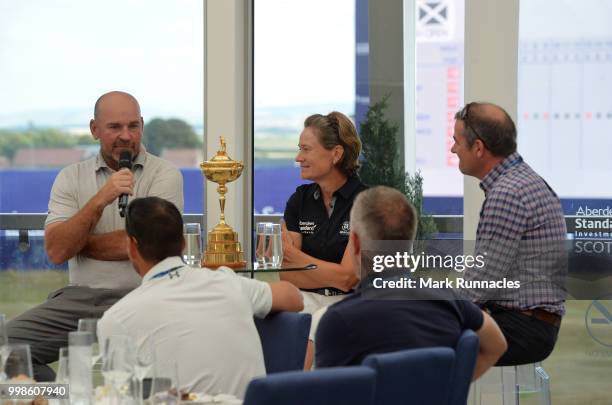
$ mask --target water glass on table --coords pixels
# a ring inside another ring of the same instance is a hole
[[[273,268],[277,269],[281,267],[283,258],[282,238],[281,225],[279,224],[272,224],[272,228],[271,230],[272,234],[271,263]]]
[[[93,336],[91,332],[87,331],[76,331],[68,333],[68,366],[70,378],[70,395],[71,403],[78,404],[85,403],[89,403],[93,389],[92,380],[92,350]]]
[[[4,314],[0,313],[0,346],[2,346],[9,343],[8,342],[7,332],[6,325],[6,318]]]
[[[135,371],[136,356],[136,352],[133,341],[129,336],[119,335],[113,335],[108,337],[104,343],[104,360],[102,370],[106,385],[111,387],[111,397],[118,401],[122,401],[131,395],[130,389],[132,388],[130,384]]]
[[[67,384],[69,383],[69,351],[68,347],[63,347],[59,349],[59,353],[58,362],[55,381],[56,383]]]
[[[138,405],[143,403],[143,398],[148,398],[150,394],[150,385],[146,391],[144,388],[144,378],[150,376],[153,367],[155,363],[154,339],[152,335],[148,335],[144,340],[142,344],[138,345],[136,352],[136,360],[134,369],[134,373],[139,384],[138,388],[137,401]]]
[[[60,384],[70,384],[69,369],[69,347],[63,347],[59,349],[59,354],[57,366],[56,377],[54,382]],[[70,405],[70,399],[60,399],[56,401],[56,405]]]
[[[30,350],[30,346],[27,344],[7,344],[3,346],[4,367],[2,371],[7,381],[15,379],[20,380],[27,378],[31,380],[33,379],[33,373]]]
[[[186,223],[184,226],[184,231],[185,247],[183,253],[183,258],[186,264],[192,267],[200,267],[202,258],[202,237],[200,223]]]
[[[77,331],[90,332],[92,336],[92,366],[94,366],[98,363],[101,358],[103,354],[98,341],[97,332],[97,326],[99,319],[95,318],[84,318],[80,320],[79,318]]]
[[[4,371],[4,366],[9,353],[7,332],[6,329],[6,319],[4,314],[0,314],[0,382],[4,381],[6,378]]]
[[[154,376],[151,382],[150,394],[148,398],[150,403],[155,405],[159,404],[170,405],[176,405],[180,403],[180,386],[178,380],[177,364],[173,361],[167,361],[165,362],[156,362],[154,369]]]
[[[267,264],[266,257],[267,257],[266,253],[269,243],[268,244],[269,238],[266,237],[267,233],[267,227],[271,226],[273,223],[265,222],[260,222],[256,224],[256,244],[255,248],[256,254],[256,268],[258,269],[265,268]]]
[[[258,223],[256,229],[256,250],[257,268],[267,269],[265,268],[277,269],[281,267],[283,255],[282,246],[282,237],[280,224],[268,223]]]

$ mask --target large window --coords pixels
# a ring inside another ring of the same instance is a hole
[[[254,200],[255,214],[282,213],[289,196],[302,181],[294,164],[297,143],[304,119],[311,114],[338,110],[351,116],[359,127],[370,104],[370,78],[372,73],[378,77],[381,72],[370,72],[369,66],[384,70],[381,66],[394,60],[372,62],[370,48],[385,46],[385,41],[375,38],[376,44],[370,44],[369,32],[380,29],[381,21],[370,22],[369,10],[374,4],[365,0],[352,0],[307,2],[279,0],[255,0],[254,5],[254,29],[255,177]],[[416,25],[417,55],[416,131],[412,128],[406,129],[410,135],[416,132],[416,150],[405,152],[416,154],[416,167],[424,176],[425,210],[437,214],[457,214],[462,212],[462,183],[455,156],[451,152],[453,115],[463,104],[463,1],[448,0],[440,2],[417,1],[416,21],[406,23]],[[398,37],[388,41],[402,43],[400,28]],[[273,175],[275,182],[266,181]]]
[[[612,232],[609,225],[612,202],[612,188],[608,187],[612,173],[612,49],[612,27],[609,23],[612,7],[610,1],[588,0],[578,2],[569,0],[527,0],[520,3],[519,63],[518,70],[518,147],[525,160],[544,177],[561,198],[566,215],[578,215],[582,217],[572,221],[574,254],[582,258],[579,271],[595,272],[601,267],[601,275],[585,282],[575,270],[569,275],[568,286],[575,286],[582,281],[589,285],[585,298],[600,298],[593,300],[569,300],[556,348],[544,366],[551,376],[553,404],[609,403],[611,398],[606,370],[612,368],[612,333],[610,318],[611,301],[604,274],[610,265],[610,249],[591,250],[590,255],[580,247],[590,244],[609,246]],[[586,224],[586,229],[579,229],[579,224]]]
[[[334,110],[353,116],[355,108],[355,0],[308,0],[254,0],[254,164],[254,201],[255,213],[265,214],[282,213],[288,198],[302,182],[298,170],[294,165],[299,135],[303,128],[304,118],[315,113],[326,114]]]
[[[97,154],[98,147],[90,135],[88,127],[96,98],[109,90],[123,90],[132,93],[140,102],[145,123],[145,142],[151,151],[186,169],[185,181],[192,182],[185,199],[187,212],[202,212],[202,183],[200,174],[192,174],[201,158],[203,103],[203,5],[201,0],[186,0],[176,3],[165,0],[93,0],[89,1],[65,0],[52,1],[34,0],[23,2],[0,0],[0,95],[0,212],[46,212],[50,187],[60,167]]]
[[[601,185],[608,184],[612,173],[612,66],[612,28],[609,23],[609,17],[612,13],[612,3],[598,0],[589,0],[580,2],[568,1],[535,0],[521,2],[519,66],[519,89],[518,120],[519,144],[527,161],[543,175],[563,200],[566,214],[575,216],[581,208],[605,208],[609,206],[612,195],[612,189]]]
[[[178,2],[163,0],[54,0],[31,0],[23,2],[0,0],[0,213],[46,213],[50,190],[57,173],[64,166],[95,155],[99,148],[89,133],[89,121],[93,114],[93,104],[101,94],[113,90],[128,91],[139,100],[145,122],[144,140],[148,150],[173,162],[182,170],[185,186],[185,212],[203,213],[203,179],[197,167],[202,158],[204,73],[203,68],[203,2],[199,0],[182,0]],[[42,230],[19,234],[17,230],[0,229],[0,312],[11,317],[40,302],[54,289],[67,283],[66,266],[54,266],[48,262],[43,245]]]

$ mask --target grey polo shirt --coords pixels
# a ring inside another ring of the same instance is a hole
[[[102,156],[99,154],[94,158],[73,164],[62,169],[56,178],[52,187],[45,226],[57,222],[65,221],[77,213],[103,186],[114,171],[108,167]],[[130,202],[133,198],[155,196],[169,200],[176,205],[179,211],[183,212],[183,181],[181,173],[172,164],[149,153],[142,144],[139,153],[133,164],[133,171],[135,180],[134,195],[129,197]],[[68,261],[70,284],[95,288],[128,289],[137,287],[141,282],[141,278],[136,274],[129,261],[103,261],[92,259],[82,255],[77,255]],[[100,234],[125,229],[125,220],[119,216],[118,199],[106,207],[93,233]]]

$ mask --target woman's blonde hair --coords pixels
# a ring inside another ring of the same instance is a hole
[[[337,145],[341,145],[344,150],[342,157],[336,165],[340,171],[348,177],[355,175],[360,165],[359,160],[359,155],[361,151],[361,142],[354,125],[350,119],[345,115],[339,112],[334,111],[326,115],[315,114],[308,117],[304,122],[304,128],[308,127],[317,129],[316,133],[319,140],[325,149],[330,150]]]

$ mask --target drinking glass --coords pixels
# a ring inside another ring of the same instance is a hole
[[[102,357],[103,353],[101,349],[98,341],[97,330],[97,326],[99,319],[95,318],[84,318],[78,320],[78,331],[91,332],[93,340],[92,347],[92,367],[96,365]]]
[[[153,336],[151,335],[146,337],[142,344],[138,345],[136,356],[136,361],[134,369],[135,376],[138,381],[138,403],[142,404],[143,398],[148,397],[150,392],[144,392],[144,387],[143,382],[151,370],[155,362],[154,345]]]
[[[1,346],[0,347],[0,382],[7,380],[7,376],[5,372],[5,368],[6,362],[10,353],[11,349],[9,345],[3,345]]]
[[[282,264],[283,256],[282,241],[281,224],[272,224],[270,231],[271,231],[271,239],[270,258],[271,266],[276,269],[280,268]]]
[[[27,377],[31,379],[33,378],[32,362],[31,363],[30,346],[27,344],[7,344],[9,345],[4,345],[7,355],[4,367],[4,371],[7,380],[9,380],[18,377]]]
[[[282,263],[283,254],[282,247],[282,241],[281,224],[266,223],[258,223],[256,230],[256,250],[257,268],[280,268]]]
[[[63,347],[59,349],[59,354],[58,363],[55,382],[58,383],[69,384],[69,352],[68,347]]]
[[[77,405],[88,403],[92,392],[92,364],[91,366],[93,337],[90,331],[74,331],[68,333],[68,341],[69,355],[68,360],[70,380],[70,396],[71,402]]]
[[[155,375],[151,382],[151,387],[149,399],[150,403],[153,404],[178,405],[180,401],[180,392],[177,374],[177,366],[175,362],[163,362],[161,363],[156,363],[154,371]]]
[[[121,397],[125,397],[130,388],[129,384],[134,374],[135,358],[135,350],[132,340],[129,336],[121,335],[108,336],[104,345],[104,360],[102,368],[102,373],[105,379],[105,384],[110,386],[112,390],[112,394],[118,402]]]
[[[267,258],[269,255],[267,254],[270,244],[270,238],[268,237],[269,233],[268,229],[271,229],[272,223],[266,222],[261,222],[256,224],[256,258],[257,268],[266,268],[268,264]]]
[[[4,314],[0,313],[0,346],[2,346],[9,343],[8,342],[7,332],[6,325],[6,318]]]
[[[4,373],[5,363],[8,357],[9,353],[8,340],[6,326],[6,319],[4,314],[0,314],[0,382],[6,380],[6,374]]]
[[[68,347],[63,347],[59,349],[59,355],[57,369],[56,374],[55,383],[64,384],[70,384],[69,373],[69,351]],[[62,399],[57,401],[57,405],[70,405],[70,399]]]
[[[186,264],[193,267],[200,267],[202,256],[202,237],[199,223],[186,223],[184,226],[184,231],[185,247],[183,253],[183,258]]]

